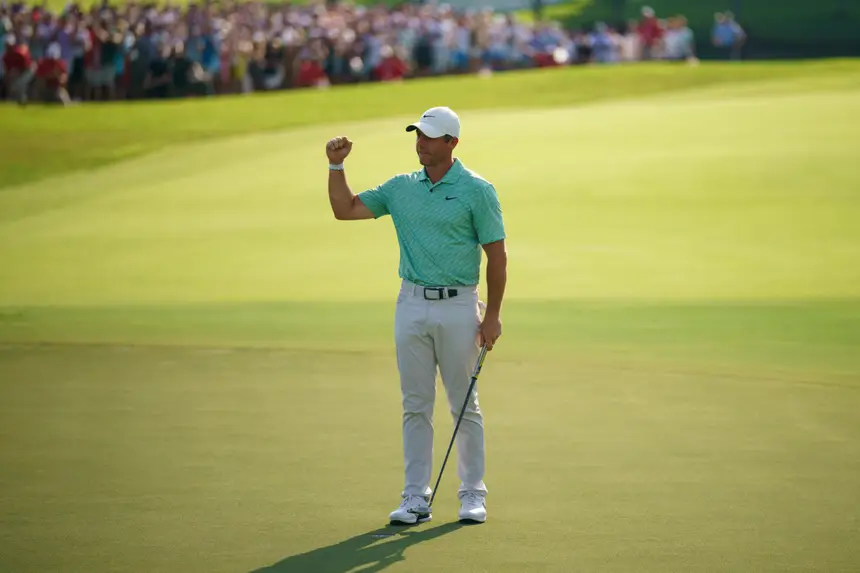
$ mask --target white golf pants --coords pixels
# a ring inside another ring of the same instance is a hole
[[[456,286],[458,296],[439,300],[426,300],[424,287],[403,280],[397,299],[395,315],[395,336],[397,361],[401,383],[403,414],[402,422],[405,471],[404,495],[431,495],[431,475],[433,456],[433,413],[435,401],[437,367],[444,385],[454,424],[464,403],[479,352],[478,330],[481,317],[477,287]],[[487,489],[484,483],[485,457],[483,420],[478,403],[478,385],[476,381],[456,437],[457,470],[460,481],[459,493],[473,492],[486,495]],[[431,290],[426,293],[427,298],[439,297],[438,293]]]

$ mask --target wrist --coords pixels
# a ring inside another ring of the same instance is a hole
[[[329,162],[329,167],[328,165],[329,170],[338,171],[340,171],[344,170],[344,163],[342,162],[338,163],[334,163],[330,161]]]
[[[500,310],[498,309],[488,307],[485,312],[485,319],[488,317],[495,319],[501,318],[500,317]]]

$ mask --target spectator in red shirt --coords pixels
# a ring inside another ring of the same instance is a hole
[[[13,34],[8,34],[6,38],[7,44],[2,59],[5,72],[3,80],[8,96],[22,104],[27,102],[30,84],[34,76],[35,66],[33,62],[27,45]]]
[[[45,57],[39,60],[36,70],[36,85],[40,100],[51,103],[62,103],[68,106],[70,99],[66,88],[68,77],[66,63],[61,57],[61,49],[58,43],[53,43],[48,46]]]
[[[655,59],[660,47],[664,32],[662,29],[653,9],[646,5],[642,10],[643,17],[638,26],[638,32],[640,36],[642,60],[648,60]]]
[[[122,39],[111,28],[110,23],[105,20],[99,20],[89,31],[89,43],[84,55],[85,74],[88,87],[90,91],[89,96],[91,100],[104,99],[111,100],[115,98],[116,82],[116,56]]]
[[[328,78],[321,63],[320,59],[312,55],[308,55],[305,57],[301,57],[296,70],[296,75],[294,85],[297,87],[324,87],[329,85]]]
[[[382,59],[373,71],[374,78],[378,81],[393,81],[402,80],[406,75],[408,71],[408,67],[400,57],[399,58],[391,46],[386,45],[381,48],[380,54]]]

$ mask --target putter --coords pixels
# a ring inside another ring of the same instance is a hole
[[[480,373],[487,351],[486,344],[481,349],[475,368],[473,372],[467,394],[462,407],[450,442],[435,485],[432,492],[429,504],[425,506],[419,506],[408,511],[417,515],[419,519],[429,517],[432,505],[450,453],[467,405],[475,384]]]

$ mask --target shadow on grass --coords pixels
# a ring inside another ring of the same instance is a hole
[[[344,573],[361,567],[361,573],[375,573],[406,559],[403,552],[408,548],[419,543],[431,540],[468,526],[458,522],[454,522],[427,529],[422,527],[388,526],[360,534],[335,544],[288,557],[272,565],[254,570],[250,573]]]

